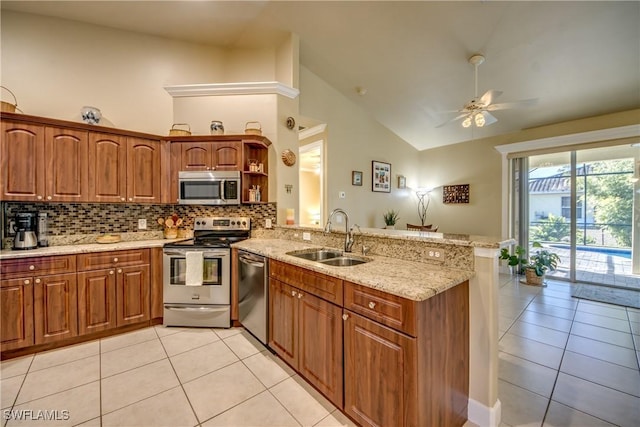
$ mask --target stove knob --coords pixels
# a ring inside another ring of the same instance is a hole
[[[245,226],[247,225],[246,221],[242,221],[242,225]]]
[[[196,221],[196,225],[200,225],[200,221]]]
[[[231,225],[234,226],[235,225],[235,221],[231,221]]]

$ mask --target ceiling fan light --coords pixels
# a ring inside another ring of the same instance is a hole
[[[482,113],[477,113],[474,118],[475,124],[478,127],[482,127],[484,126],[486,122],[484,117]]]
[[[462,125],[465,129],[466,128],[470,127],[472,123],[471,118],[472,117],[468,116],[463,120]]]

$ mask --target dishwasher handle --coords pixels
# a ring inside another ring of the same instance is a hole
[[[259,257],[245,252],[241,252],[240,254],[239,252],[239,258],[240,262],[251,265],[252,266],[261,268],[265,266],[265,261],[263,257]]]

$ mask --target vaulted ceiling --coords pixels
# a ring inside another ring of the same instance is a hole
[[[578,2],[499,1],[447,2],[413,1],[145,1],[2,1],[2,8],[63,18],[166,37],[230,48],[277,46],[290,32],[300,35],[300,63],[358,104],[387,128],[420,150],[574,119],[640,108],[640,1]],[[480,52],[487,59],[478,69],[478,93],[494,88],[503,92],[498,103],[537,98],[535,106],[492,112],[498,121],[490,126],[462,128],[459,121],[438,128],[474,97],[474,68],[467,59]],[[367,94],[359,95],[356,87],[364,88]]]

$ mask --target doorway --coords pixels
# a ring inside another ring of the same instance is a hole
[[[549,277],[567,280],[640,289],[640,266],[638,250],[640,239],[636,218],[640,209],[639,158],[639,147],[624,145],[582,149],[558,153],[532,155],[519,162],[519,180],[528,184],[520,186],[522,201],[519,220],[522,239],[528,247],[533,242],[539,242],[559,255],[562,260],[556,271],[548,273]]]
[[[301,225],[321,226],[324,222],[324,170],[325,166],[324,157],[324,148],[325,144],[324,135],[324,126],[316,127],[301,131],[299,135],[300,144],[299,151],[300,158],[299,177],[299,186],[300,190],[299,199],[299,221]]]

